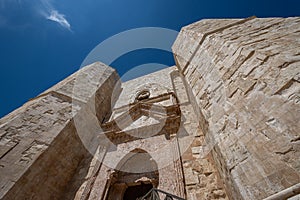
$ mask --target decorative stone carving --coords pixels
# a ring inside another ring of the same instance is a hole
[[[154,187],[189,200],[208,199],[286,199],[299,194],[300,186],[299,99],[299,74],[300,18],[270,18],[262,19],[252,17],[244,19],[224,19],[202,20],[183,28],[173,46],[176,65],[136,79],[121,83],[115,70],[99,62],[85,67],[0,120],[0,199],[72,199],[91,200],[95,199],[112,200],[136,198],[132,191],[139,191],[140,196]]]

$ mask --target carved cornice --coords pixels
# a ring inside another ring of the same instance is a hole
[[[165,134],[166,138],[170,138],[170,134],[175,134],[178,130],[180,126],[181,118],[181,112],[179,104],[177,98],[174,93],[167,93],[161,95],[130,104],[117,109],[118,111],[123,110],[123,113],[119,116],[112,120],[102,124],[101,126],[105,132],[104,133],[113,143],[118,144],[122,143],[136,140],[155,136]],[[134,122],[142,116],[147,116],[155,118],[159,122],[149,125],[143,126],[129,130],[123,131],[125,130],[119,127],[128,127]],[[165,100],[170,100],[171,104],[166,106],[157,104]]]

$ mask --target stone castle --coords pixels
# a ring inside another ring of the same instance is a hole
[[[99,62],[86,66],[0,120],[0,199],[71,199],[90,200],[94,199],[113,200],[134,200],[142,197],[156,199],[186,199],[191,200],[214,199],[275,200],[300,198],[300,26],[300,18],[258,18],[253,17],[244,19],[219,19],[203,20],[187,26],[182,29],[172,48],[176,65],[148,75],[122,83],[115,70]]]

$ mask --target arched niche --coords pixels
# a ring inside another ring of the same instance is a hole
[[[157,163],[155,161],[148,152],[141,149],[134,149],[122,158],[116,167],[112,175],[112,180],[108,189],[108,193],[105,200],[128,200],[135,199],[144,195],[153,187],[157,188],[159,181],[159,176]]]

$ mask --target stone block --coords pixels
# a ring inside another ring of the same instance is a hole
[[[186,185],[194,185],[198,183],[199,183],[199,181],[198,176],[197,176],[193,173],[192,168],[184,168],[184,172],[185,182]]]

